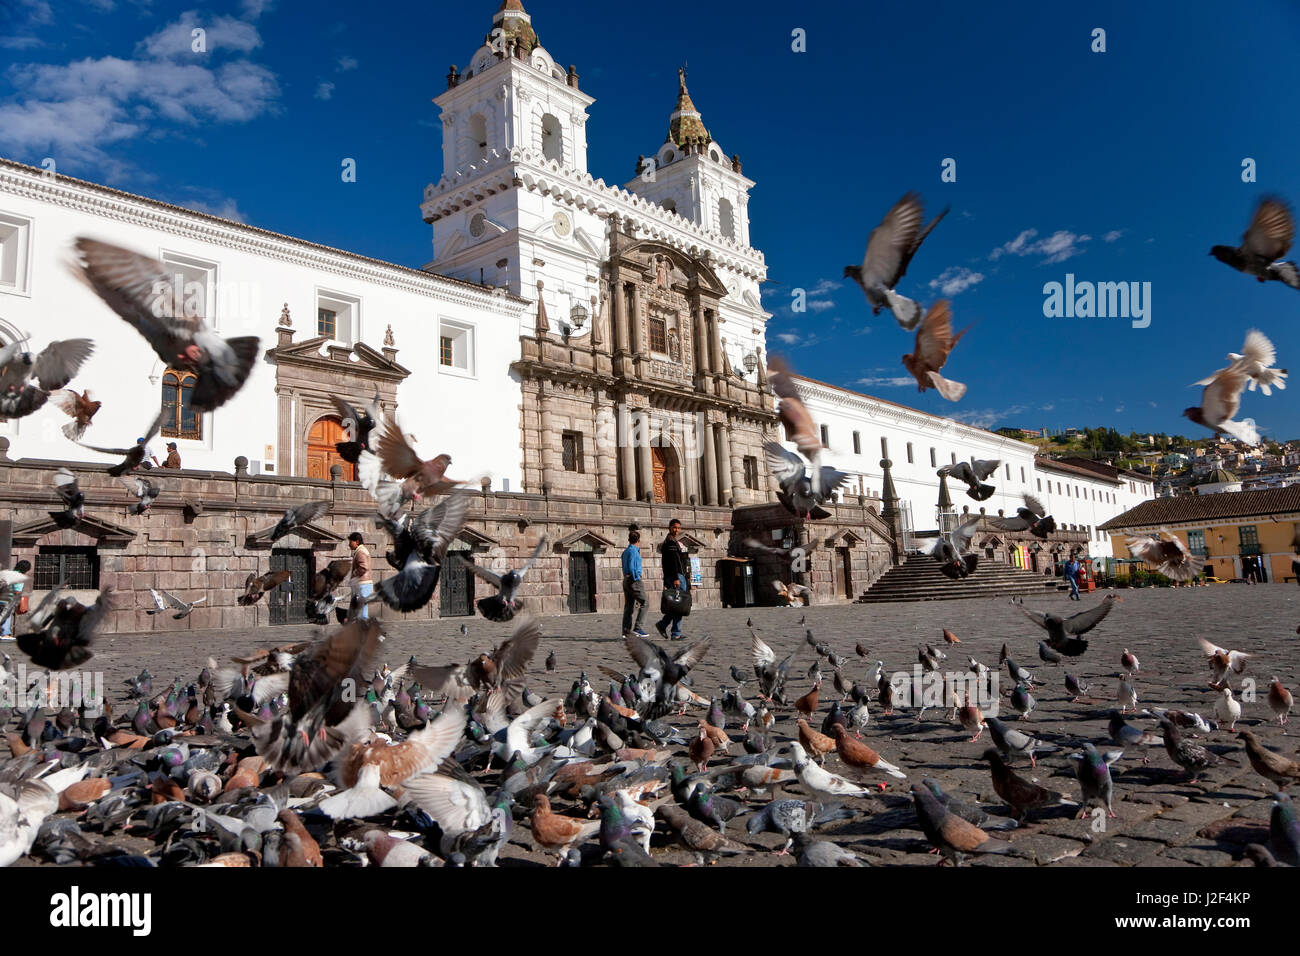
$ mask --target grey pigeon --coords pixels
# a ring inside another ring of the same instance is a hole
[[[1238,271],[1254,276],[1261,282],[1272,280],[1281,281],[1292,288],[1300,289],[1300,272],[1294,262],[1282,260],[1294,240],[1295,230],[1294,219],[1287,203],[1279,197],[1267,196],[1260,201],[1239,247],[1216,245],[1211,248],[1210,255]]]
[[[864,865],[854,853],[832,842],[815,839],[805,832],[794,833],[793,843],[799,867],[859,867]]]
[[[996,472],[1002,460],[976,460],[971,462],[960,462],[944,466],[938,469],[937,474],[941,477],[951,477],[967,485],[967,496],[979,501],[987,500],[995,491],[995,486],[981,482]]]
[[[1054,518],[1046,513],[1046,509],[1035,495],[1024,494],[1025,507],[1018,508],[1016,517],[991,517],[986,519],[993,528],[1008,531],[1028,531],[1034,536],[1044,540],[1057,529]]]
[[[986,725],[998,750],[1007,757],[1020,756],[1028,757],[1032,766],[1036,766],[1036,752],[1052,752],[1059,749],[1056,745],[1043,742],[1029,735],[1008,727],[997,717],[985,717]]]
[[[1082,752],[1070,755],[1070,759],[1076,761],[1075,770],[1083,795],[1082,807],[1079,816],[1086,816],[1088,808],[1094,805],[1105,806],[1109,818],[1117,817],[1112,808],[1113,783],[1109,767],[1123,755],[1123,751],[1111,751],[1104,754],[1098,752],[1092,743],[1085,741]]]
[[[1292,800],[1287,794],[1279,792],[1274,795],[1274,803],[1270,818],[1270,833],[1269,848],[1279,861],[1293,867],[1300,867],[1300,826]]]
[[[932,229],[949,212],[947,207],[924,227],[924,206],[918,193],[909,191],[890,210],[879,225],[871,232],[861,265],[849,265],[844,268],[844,277],[853,279],[863,290],[875,316],[883,308],[889,308],[902,328],[909,331],[915,329],[921,318],[921,308],[917,303],[895,292],[895,287],[904,276],[912,258]]]

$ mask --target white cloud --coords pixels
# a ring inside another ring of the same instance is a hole
[[[801,337],[796,333],[777,333],[776,338],[783,343],[789,345],[793,345],[798,343],[801,341]]]
[[[14,65],[6,74],[16,93],[0,105],[0,149],[12,155],[38,154],[114,167],[107,148],[128,138],[168,131],[164,121],[191,128],[220,123],[244,123],[274,109],[279,90],[275,74],[241,55],[262,45],[255,27],[224,17],[208,25],[208,54],[190,53],[189,26],[198,22],[192,11],[137,44],[135,60],[108,56],[59,64]],[[231,50],[237,55],[218,64]]]
[[[332,82],[321,82],[318,86],[314,94],[315,98],[323,100],[330,100],[335,86]]]
[[[968,409],[953,411],[950,417],[954,420],[980,428],[989,429],[997,427],[1016,416],[1020,416],[1030,410],[1027,405],[1019,404],[1010,406],[1004,409]]]
[[[1103,235],[1102,240],[1107,243],[1113,243],[1123,236],[1125,230],[1111,230]]]
[[[809,300],[806,304],[808,309],[815,312],[819,312],[829,310],[835,308],[835,303],[828,300]]]
[[[839,288],[841,284],[839,281],[831,279],[821,279],[807,292],[811,296],[823,296]]]
[[[1039,239],[1037,229],[1027,229],[1018,234],[1016,238],[993,250],[988,257],[993,262],[1005,255],[1012,255],[1020,257],[1033,256],[1043,256],[1041,265],[1061,262],[1083,253],[1082,244],[1091,241],[1092,236],[1076,234],[1065,230],[1058,230],[1048,237]]]
[[[184,207],[195,211],[212,215],[242,223],[247,223],[247,218],[238,208],[235,200],[227,198],[213,203],[200,200],[191,200],[178,204]]]
[[[933,290],[938,289],[943,296],[952,297],[980,283],[985,278],[982,273],[975,272],[965,267],[948,267],[935,279],[930,281],[929,288]]]
[[[346,72],[357,68],[358,64],[357,59],[351,56],[345,55],[338,58],[337,63],[337,72]]]
[[[913,386],[917,384],[914,378],[907,376],[885,376],[881,377],[868,377],[857,379],[853,384],[864,387],[896,387]]]
[[[244,16],[252,20],[256,20],[264,13],[272,7],[273,0],[242,0],[241,6]]]

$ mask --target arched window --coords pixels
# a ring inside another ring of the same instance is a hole
[[[163,437],[198,440],[202,438],[202,417],[192,408],[192,393],[197,379],[195,373],[168,368],[165,372],[162,381],[162,407],[166,414],[161,431]]]
[[[487,124],[486,119],[482,114],[475,114],[469,118],[468,130],[471,143],[471,153],[474,158],[482,158],[486,156],[488,144]]]
[[[719,230],[725,237],[735,239],[735,222],[733,208],[731,202],[725,198],[719,201]]]
[[[543,156],[548,160],[563,162],[563,134],[559,119],[550,113],[543,115],[541,127]]]
[[[661,202],[662,207],[666,210],[672,212],[677,212],[677,208],[675,200],[671,199],[666,199]]]

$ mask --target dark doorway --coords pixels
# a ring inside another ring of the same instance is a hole
[[[847,598],[855,598],[853,587],[851,549],[847,547],[838,547],[836,551],[839,574],[843,589],[843,595]]]
[[[442,568],[439,586],[441,594],[440,601],[440,612],[442,617],[471,616],[474,612],[474,576],[467,563],[470,558],[470,551],[449,551]]]
[[[594,613],[596,609],[596,586],[594,553],[589,552],[570,552],[569,559],[570,582],[569,593],[569,609],[571,613]]]
[[[269,624],[276,625],[308,623],[306,604],[310,597],[312,579],[314,575],[314,554],[309,550],[298,550],[285,549],[272,551],[270,557],[270,571],[286,570],[290,571],[290,580],[284,585],[270,592],[266,598],[269,609]]]

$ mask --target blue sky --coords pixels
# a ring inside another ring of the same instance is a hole
[[[750,202],[751,238],[768,259],[769,345],[805,374],[987,427],[1095,425],[1206,436],[1179,414],[1200,395],[1187,385],[1217,368],[1253,326],[1271,336],[1282,366],[1300,366],[1300,294],[1277,283],[1261,285],[1208,258],[1210,244],[1237,242],[1258,197],[1272,191],[1300,203],[1299,4],[1261,0],[1245,8],[1202,0],[1178,3],[769,3],[698,3],[687,18],[663,8],[532,0],[526,4],[542,42],[560,63],[577,65],[584,90],[596,97],[588,128],[592,174],[620,184],[663,139],[680,64],[688,62],[690,91],[711,133],[757,183]],[[420,266],[430,257],[430,232],[418,212],[421,188],[441,175],[440,127],[433,104],[451,62],[464,66],[490,26],[497,2],[294,3],[289,0],[239,0],[202,6],[153,0],[0,0],[0,154],[34,164],[53,156],[59,171],[397,262]],[[840,278],[844,264],[860,261],[868,232],[907,189],[920,190],[932,211],[953,207],[914,261],[899,290],[927,302],[949,293],[957,327],[975,323],[944,371],[970,389],[957,405],[907,384],[898,358],[913,344],[886,313],[873,317],[857,287]],[[1125,318],[1045,319],[1043,285],[1069,273],[1079,281],[1151,282],[1151,325],[1138,330]],[[1300,436],[1299,383],[1282,393],[1246,393],[1242,412],[1275,439]],[[793,288],[808,289],[813,308],[797,316],[789,310]],[[194,25],[207,29],[208,52],[195,57],[187,40]],[[357,159],[357,183],[340,181],[341,158]],[[957,182],[941,183],[941,160],[956,159]],[[1242,183],[1242,160],[1255,159],[1257,183]],[[1106,30],[1106,53],[1091,52],[1093,29]],[[807,52],[791,51],[795,29],[806,30]]]

